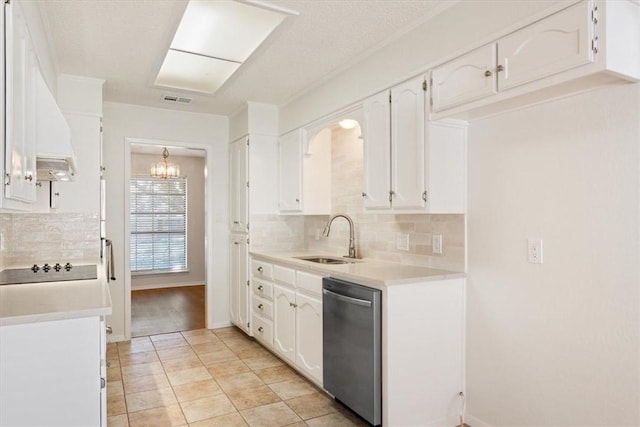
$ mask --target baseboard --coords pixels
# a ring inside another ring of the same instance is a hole
[[[125,341],[125,336],[123,335],[110,335],[107,340],[108,343],[114,343],[118,342]]]
[[[229,327],[234,325],[229,321],[225,321],[227,322],[218,322],[213,324],[209,329],[216,329]]]
[[[472,427],[492,427],[491,425],[477,418],[470,415],[465,416],[465,423]]]
[[[136,285],[131,285],[131,291],[143,290],[156,289],[169,288],[178,287],[197,286],[201,286],[205,284],[202,282],[194,282],[192,283],[182,283],[170,284],[172,283],[164,284],[158,284]]]

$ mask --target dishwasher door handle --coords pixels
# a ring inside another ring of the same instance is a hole
[[[363,306],[368,307],[372,307],[372,302],[367,300],[359,299],[347,296],[333,292],[327,289],[323,289],[323,294],[324,294],[342,301],[349,303]]]

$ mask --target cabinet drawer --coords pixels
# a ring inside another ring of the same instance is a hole
[[[273,279],[277,282],[290,285],[295,287],[295,270],[293,269],[277,265],[273,265]]]
[[[252,260],[251,267],[252,273],[254,277],[262,278],[270,280],[272,277],[272,265],[269,263],[253,259]]]
[[[271,319],[273,319],[273,304],[270,302],[254,295],[252,301],[253,312],[261,316]]]
[[[259,279],[251,278],[251,283],[253,291],[253,294],[269,300],[273,300],[273,285],[270,283]]]
[[[296,285],[298,288],[314,294],[321,295],[322,293],[322,276],[301,271],[296,271]]]
[[[252,332],[254,337],[265,344],[270,348],[273,346],[273,324],[271,321],[261,318],[258,316],[254,316],[252,320]]]

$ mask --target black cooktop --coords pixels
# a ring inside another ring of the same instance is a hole
[[[45,264],[41,266],[35,265],[30,268],[7,269],[0,272],[0,285],[4,285],[34,283],[83,280],[97,279],[97,265],[80,265],[76,266],[69,263],[63,264],[57,263],[53,265]]]

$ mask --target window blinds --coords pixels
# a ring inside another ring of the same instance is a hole
[[[187,238],[186,234],[187,218],[187,183],[185,178],[171,179],[157,179],[146,177],[142,178],[132,178],[130,184],[130,245],[131,271],[142,273],[161,273],[181,271],[187,270]]]

